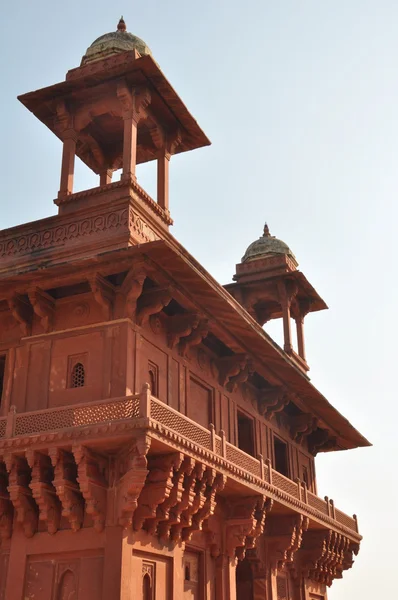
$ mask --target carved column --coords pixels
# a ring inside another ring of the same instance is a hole
[[[310,309],[310,301],[299,301],[299,314],[295,318],[297,335],[298,353],[301,358],[306,361],[305,349],[304,334],[304,318],[308,313]]]
[[[74,169],[75,162],[76,146],[77,134],[72,130],[63,133],[63,147],[61,171],[60,186],[59,196],[69,195],[73,193]]]
[[[283,320],[284,344],[284,348],[285,352],[290,353],[294,350],[293,349],[291,334],[291,316],[290,312],[291,302],[291,297],[288,293],[286,282],[280,281],[278,284],[278,290],[279,298],[282,310]]]
[[[103,186],[111,183],[112,179],[112,170],[110,169],[104,169],[100,174],[100,186]]]
[[[131,179],[136,180],[137,144],[137,129],[139,120],[145,115],[145,110],[151,99],[149,91],[145,89],[130,90],[126,82],[122,82],[118,84],[117,93],[122,109],[122,116],[124,123],[123,146],[123,169],[122,180],[130,181]]]
[[[158,151],[157,164],[157,201],[160,207],[166,210],[170,209],[169,208],[169,167],[170,155],[164,147]]]

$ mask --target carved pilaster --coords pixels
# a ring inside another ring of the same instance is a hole
[[[156,288],[143,293],[139,299],[137,310],[137,322],[141,327],[147,322],[150,316],[158,313],[171,302],[172,297],[169,289],[160,289]]]
[[[218,369],[219,373],[219,382],[221,386],[226,386],[229,380],[233,377],[237,376],[240,372],[246,368],[247,364],[248,358],[246,354],[236,354],[234,355],[220,358],[216,360],[216,365]]]
[[[134,319],[136,315],[137,301],[142,292],[144,282],[146,277],[146,273],[141,265],[137,265],[130,269],[125,278],[121,287],[121,291],[125,296],[125,314],[129,319]]]
[[[10,499],[14,507],[16,514],[16,521],[22,525],[24,532],[27,537],[32,537],[37,530],[38,520],[38,508],[33,497],[29,484],[31,480],[31,475],[29,466],[24,457],[8,454],[4,458],[9,476],[8,490],[10,495]]]
[[[293,562],[295,553],[299,550],[302,542],[303,533],[308,529],[309,518],[300,515],[286,516],[270,515],[267,521],[266,534],[265,539],[268,559],[271,569],[275,571],[284,567]]]
[[[207,336],[209,332],[210,325],[208,320],[202,319],[199,323],[197,327],[188,335],[180,339],[179,349],[181,356],[187,356],[189,352],[190,348],[200,344]]]
[[[100,532],[104,529],[106,516],[107,494],[107,483],[106,479],[107,467],[107,461],[100,456],[95,454],[91,451],[83,446],[73,446],[73,452],[78,470],[77,480],[82,494],[86,503],[86,512],[92,516],[95,530]]]
[[[290,433],[294,441],[300,443],[308,436],[317,429],[318,421],[316,417],[309,413],[305,413],[303,414],[290,417]]]
[[[180,314],[169,317],[167,321],[167,340],[169,348],[173,349],[179,342],[181,338],[188,336],[198,327],[200,319],[197,314],[187,313],[185,314]]]
[[[290,401],[285,388],[281,385],[276,387],[260,390],[258,400],[258,408],[259,414],[267,418],[271,417],[275,414],[283,410],[283,409]]]
[[[43,328],[46,333],[50,331],[52,327],[55,307],[55,303],[53,298],[48,294],[39,288],[37,287],[31,290],[30,290],[28,294],[31,305],[32,304],[34,312],[39,316],[41,324]]]
[[[33,496],[39,509],[39,519],[45,523],[48,533],[55,534],[59,528],[62,508],[53,483],[54,473],[50,457],[30,449],[26,454],[27,460],[32,470],[32,478],[29,485]]]
[[[8,489],[8,476],[5,463],[1,462],[0,465],[0,538],[4,540],[11,538],[13,524],[14,512],[13,505],[10,499],[10,495]]]
[[[165,504],[164,509],[168,511],[168,500],[173,488],[173,481],[181,466],[183,459],[183,453],[177,453],[168,455],[159,455],[149,458],[148,463],[149,472],[143,489],[138,500],[138,506],[135,512],[133,522],[133,528],[137,531],[141,529],[146,521],[145,528],[152,532],[156,531],[157,524],[162,519],[162,510],[158,515],[157,511],[161,504]]]
[[[84,501],[77,482],[77,467],[72,454],[58,448],[50,448],[49,453],[54,470],[54,479],[53,483],[62,506],[62,516],[66,517],[70,524],[72,531],[76,532],[83,526],[84,506]]]
[[[32,314],[33,313],[32,308],[29,302],[23,297],[19,294],[15,293],[7,299],[9,309],[12,315],[17,322],[20,326],[22,333],[26,336],[30,335],[31,330]]]
[[[148,472],[146,457],[150,447],[150,437],[143,436],[133,441],[130,447],[122,451],[118,457],[118,472],[119,472],[117,484],[117,512],[119,524],[126,528],[131,526],[134,514],[138,505],[138,498],[144,486]]]
[[[105,320],[110,320],[112,313],[112,309],[114,294],[114,287],[105,279],[98,273],[89,279],[89,283],[95,300],[99,306],[100,306]]]

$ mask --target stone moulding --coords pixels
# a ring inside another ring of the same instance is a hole
[[[89,444],[90,440],[106,437],[126,437],[139,431],[154,439],[164,442],[176,452],[183,452],[185,456],[197,459],[226,476],[250,488],[250,493],[260,493],[319,523],[343,534],[357,543],[362,539],[358,532],[356,518],[352,518],[335,508],[332,501],[321,499],[310,493],[300,481],[294,482],[284,477],[273,469],[268,461],[254,459],[216,435],[155,398],[146,394],[53,409],[18,414],[11,410],[8,417],[0,419],[0,424],[5,421],[7,426],[0,429],[9,432],[0,438],[0,454],[18,451],[44,450],[49,447],[61,449],[72,444]]]

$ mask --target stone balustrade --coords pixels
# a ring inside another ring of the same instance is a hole
[[[320,498],[308,490],[304,482],[291,480],[272,468],[270,460],[260,456],[256,459],[226,441],[224,431],[217,435],[212,424],[208,430],[149,394],[145,389],[141,394],[120,398],[17,414],[13,406],[7,416],[0,418],[0,452],[12,452],[20,448],[42,448],[50,443],[60,445],[64,441],[87,440],[102,436],[125,435],[135,429],[145,429],[150,436],[209,465],[257,493],[261,493],[320,524],[344,534],[356,542],[360,541],[356,516],[350,517],[335,507],[332,500]]]

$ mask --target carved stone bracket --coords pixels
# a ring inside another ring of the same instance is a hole
[[[330,431],[318,428],[308,436],[308,443],[309,451],[315,456],[319,451],[324,450],[335,447],[337,441],[336,437],[330,435]]]
[[[248,360],[248,356],[245,354],[236,354],[234,355],[220,358],[215,361],[219,372],[219,382],[221,386],[226,386],[230,379],[240,374],[240,372],[246,368]]]
[[[118,82],[117,89],[117,96],[119,100],[123,115],[133,118],[138,124],[139,120],[147,117],[147,113],[146,109],[152,99],[149,90],[146,88],[136,88],[130,89],[126,81]]]
[[[10,496],[8,489],[8,476],[5,464],[1,461],[0,466],[0,538],[4,540],[11,538],[13,523],[14,511]]]
[[[270,515],[267,521],[266,534],[265,538],[268,558],[271,568],[275,571],[284,567],[293,562],[295,554],[301,546],[303,534],[308,528],[309,520],[301,515],[286,516]]]
[[[198,325],[189,335],[185,336],[180,339],[179,349],[181,356],[187,356],[190,349],[191,348],[200,344],[207,336],[209,332],[210,325],[208,319],[201,319]]]
[[[72,454],[58,448],[50,448],[49,453],[54,470],[54,481],[53,483],[62,506],[62,516],[66,517],[70,524],[72,531],[76,532],[82,527],[84,514],[84,501],[77,482],[77,467]]]
[[[206,485],[206,480],[204,479],[205,467],[202,463],[196,462],[193,470],[185,475],[184,480],[184,490],[182,496],[181,502],[178,508],[178,521],[172,525],[170,532],[170,539],[174,542],[178,542],[182,540],[182,535],[183,529],[191,527],[193,515],[202,507],[206,499],[204,493]]]
[[[227,386],[228,391],[233,392],[238,388],[238,385],[247,381],[250,375],[254,374],[254,367],[252,363],[248,362],[246,366],[236,375],[231,377]]]
[[[168,511],[168,499],[173,488],[173,480],[180,468],[183,460],[183,453],[175,453],[167,455],[157,455],[148,459],[148,468],[149,472],[147,476],[144,488],[142,490],[138,500],[138,505],[133,517],[133,528],[136,532],[141,529],[147,520],[145,529],[154,532],[161,517],[162,510],[157,515],[157,510],[160,505],[165,503],[165,511]]]
[[[158,525],[158,534],[160,539],[165,542],[169,540],[171,528],[180,523],[181,512],[187,508],[187,495],[189,495],[189,489],[187,492],[187,482],[192,480],[192,474],[195,467],[195,460],[186,455],[179,470],[174,474],[173,481],[173,488],[170,494],[169,505],[164,512],[164,505],[159,507],[165,516],[165,519],[161,519]]]
[[[30,449],[26,454],[27,460],[32,472],[32,478],[29,485],[33,496],[39,509],[39,519],[45,523],[48,533],[55,534],[59,528],[62,508],[60,501],[57,496],[55,488],[53,484],[54,473],[50,457]]]
[[[188,313],[184,314],[179,314],[172,316],[167,319],[167,340],[169,348],[173,349],[179,342],[181,338],[188,336],[198,327],[200,320],[199,315],[192,313]]]
[[[7,454],[4,458],[9,476],[8,490],[10,495],[10,499],[16,512],[16,521],[21,524],[27,537],[32,537],[37,530],[38,520],[38,508],[33,497],[29,484],[31,479],[30,469],[24,457]]]
[[[26,336],[30,335],[31,330],[32,314],[32,307],[28,301],[20,295],[15,293],[7,299],[9,309],[11,313],[15,320],[19,323],[22,333]]]
[[[39,317],[43,328],[46,333],[50,331],[53,323],[54,312],[55,308],[55,303],[53,298],[48,294],[39,288],[37,287],[29,291],[28,295],[34,311]]]
[[[125,296],[125,314],[129,319],[134,319],[136,315],[137,301],[142,292],[143,286],[146,276],[145,270],[140,264],[133,267],[127,274],[121,287],[121,291]]]
[[[95,300],[99,306],[100,306],[105,320],[110,320],[112,313],[112,309],[114,294],[114,287],[105,279],[98,273],[90,279],[89,283]]]
[[[318,425],[318,419],[308,412],[303,414],[290,417],[290,433],[294,441],[300,443],[308,436],[316,430]]]
[[[259,394],[258,403],[258,408],[259,414],[267,418],[272,417],[276,413],[282,411],[284,407],[288,404],[290,400],[286,392],[286,389],[282,386],[276,387],[260,390]]]
[[[211,468],[207,468],[204,475],[203,480],[206,485],[204,491],[205,500],[195,514],[193,514],[191,525],[183,530],[182,535],[182,539],[186,541],[191,539],[192,535],[195,531],[201,531],[203,526],[204,521],[214,514],[216,506],[216,494],[224,489],[226,482],[226,477]]]
[[[155,533],[157,531],[160,537],[169,531],[171,525],[170,522],[176,522],[176,518],[178,514],[178,507],[181,503],[184,490],[184,479],[186,474],[192,472],[194,461],[189,457],[184,457],[179,468],[174,470],[172,481],[173,486],[169,495],[164,501],[159,504],[156,510],[156,518],[147,520],[144,527],[151,533]],[[172,516],[170,512],[176,509]]]
[[[343,535],[331,530],[309,530],[304,534],[301,548],[297,554],[292,570],[294,576],[298,577],[301,575],[313,581],[330,586],[335,578],[341,578],[344,570],[352,567],[353,561],[353,554],[357,554],[359,550],[359,544],[353,543]]]
[[[158,313],[171,302],[172,296],[169,289],[160,289],[155,289],[149,290],[142,294],[138,301],[137,312],[137,321],[138,325],[143,326],[148,320],[150,316]]]
[[[256,497],[237,498],[228,501],[228,516],[226,522],[226,552],[230,559],[236,557],[240,560],[244,559],[246,550],[254,547],[257,539],[263,531],[265,523],[266,514],[272,507],[272,503],[268,501],[262,496],[254,496]]]
[[[133,441],[130,447],[122,451],[118,457],[117,504],[117,512],[119,524],[126,528],[132,525],[134,514],[138,505],[138,498],[144,486],[148,472],[146,456],[150,447],[150,438],[144,435]]]
[[[103,531],[105,524],[107,500],[107,490],[108,486],[106,477],[107,473],[107,461],[100,456],[95,454],[84,446],[73,446],[73,453],[78,469],[78,475],[77,480],[86,503],[86,512],[92,516],[94,523],[94,528],[99,532]]]
[[[56,115],[54,122],[55,129],[63,140],[66,134],[73,131],[73,117],[67,108],[64,100],[58,100],[55,105],[55,109]]]

